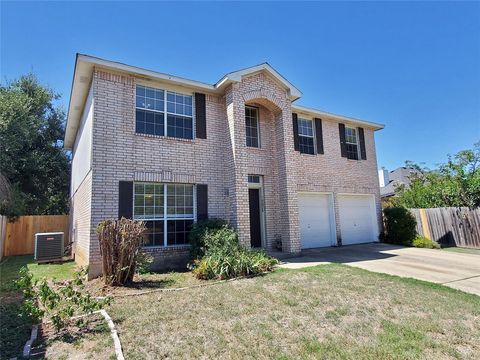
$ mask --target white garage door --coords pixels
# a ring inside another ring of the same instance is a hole
[[[331,195],[326,194],[302,193],[299,196],[299,204],[300,238],[302,249],[331,246],[335,243],[334,236],[333,209]]]
[[[376,241],[378,240],[378,226],[376,218],[374,199],[373,195],[338,195],[338,202],[340,217],[340,227],[341,231],[342,245],[347,245],[364,243]]]

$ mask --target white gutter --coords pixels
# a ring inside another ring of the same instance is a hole
[[[334,119],[339,121],[343,121],[348,123],[352,123],[374,128],[374,130],[381,130],[386,126],[383,124],[377,123],[345,116],[331,113],[316,109],[292,104],[292,111],[308,113],[309,114],[321,117],[326,117]]]

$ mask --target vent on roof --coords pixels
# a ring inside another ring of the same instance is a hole
[[[64,232],[56,232],[54,233],[39,233],[35,234],[35,253],[34,257],[35,261],[42,262],[58,260],[62,260],[64,249]]]

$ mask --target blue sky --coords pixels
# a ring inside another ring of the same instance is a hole
[[[425,163],[430,166],[446,160],[446,155],[470,147],[480,139],[480,2],[457,2],[381,3],[377,2],[301,3],[189,3],[105,2],[101,3],[73,2],[1,2],[1,80],[11,79],[30,71],[36,72],[40,80],[64,95],[60,102],[66,109],[68,104],[75,54],[79,52],[214,84],[224,73],[267,61],[305,94],[297,103],[323,110],[386,124],[386,128],[376,133],[378,164],[391,170],[409,160]]]

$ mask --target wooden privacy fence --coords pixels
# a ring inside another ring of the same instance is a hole
[[[417,220],[417,233],[437,242],[443,246],[452,246],[476,248],[480,248],[480,209],[470,209],[465,207],[457,208],[450,207],[450,208],[411,209],[410,210]]]
[[[3,255],[6,256],[21,255],[34,254],[35,233],[54,232],[64,232],[65,236],[65,245],[68,241],[68,219],[69,219],[68,215],[41,215],[39,216],[21,216],[17,218],[15,222],[7,222],[6,227],[6,234],[3,249]]]

